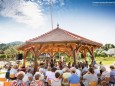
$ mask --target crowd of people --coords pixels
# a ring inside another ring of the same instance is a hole
[[[19,69],[17,65],[15,65],[11,67],[10,65],[6,73],[6,76],[7,80],[11,81],[11,86],[70,86],[70,84],[78,84],[78,86],[89,86],[90,82],[94,82],[98,84],[102,85],[105,80],[105,78],[109,78],[109,83],[105,83],[108,84],[110,84],[114,86],[115,86],[115,69],[114,65],[111,65],[110,67],[111,71],[110,72],[106,70],[106,69],[102,63],[101,61],[100,64],[96,64],[96,62],[94,61],[89,65],[87,61],[85,62],[78,62],[75,66],[74,62],[72,65],[69,61],[68,65],[65,61],[63,62],[50,59],[52,60],[48,61],[46,60],[41,62],[38,66],[38,69],[35,73],[34,69],[34,65],[32,64],[31,64],[27,67],[24,66],[20,68]]]

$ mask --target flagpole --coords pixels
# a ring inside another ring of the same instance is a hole
[[[53,20],[52,9],[52,0],[50,0],[50,11],[51,21],[51,25],[53,31]]]

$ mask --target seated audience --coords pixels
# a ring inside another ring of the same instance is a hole
[[[84,65],[84,66],[82,70],[82,75],[86,74],[88,71],[87,65]]]
[[[94,66],[94,73],[98,75],[100,74],[100,70],[98,69],[98,65],[96,63]]]
[[[17,65],[14,65],[12,69],[11,67],[10,74],[10,78],[11,80],[15,80],[16,78],[16,73],[18,73],[18,69]]]
[[[98,78],[96,74],[94,73],[94,69],[93,68],[89,68],[88,72],[83,76],[83,79],[86,81],[83,82],[85,86],[89,86],[89,82],[94,81],[94,82],[98,82]]]
[[[71,75],[70,70],[69,72],[69,68],[65,68],[64,71],[64,72],[62,76],[62,82],[63,86],[69,86],[68,79]]]
[[[48,80],[53,80],[55,77],[55,73],[56,69],[54,68],[52,68],[50,73],[48,77],[47,75]]]
[[[112,64],[110,67],[111,70],[110,75],[110,83],[115,85],[115,68]]]
[[[14,80],[13,83],[12,81],[10,86],[26,86],[24,82],[23,83],[23,78],[25,74],[24,72],[18,72],[17,75],[17,80]]]
[[[36,74],[35,76],[35,80],[33,80],[30,84],[30,86],[45,86],[44,82],[42,81],[44,80],[40,80],[40,76],[42,76],[40,74]]]
[[[37,71],[34,75],[33,79],[35,79],[35,75],[38,74],[40,75],[39,79],[42,80],[44,80],[44,71],[41,67],[39,70],[40,71]]]
[[[61,86],[61,84],[60,73],[58,72],[55,73],[55,78],[52,80],[51,85],[52,86]]]
[[[110,77],[110,73],[108,71],[107,72],[105,67],[104,67],[101,68],[102,73],[100,79],[103,80],[107,77]]]
[[[69,70],[71,71],[71,75],[68,79],[68,82],[71,84],[76,84],[80,82],[80,78],[76,73],[76,69],[77,68],[73,67]]]
[[[32,81],[33,77],[31,69],[28,69],[28,70],[23,79],[23,80],[26,84],[26,86],[29,86],[30,82]]]
[[[76,68],[76,72],[79,77],[81,77],[81,72],[78,68],[77,66]]]

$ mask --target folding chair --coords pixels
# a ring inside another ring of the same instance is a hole
[[[70,84],[70,86],[80,86],[80,83],[76,83],[78,84]]]
[[[4,82],[4,86],[10,86],[10,82]]]
[[[97,86],[97,82],[91,81],[90,83],[89,81],[89,86]]]
[[[4,81],[2,82],[6,81],[6,78],[0,78],[0,81]]]
[[[48,80],[48,86],[51,86],[52,80]]]

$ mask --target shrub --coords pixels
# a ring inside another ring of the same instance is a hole
[[[0,54],[0,59],[5,59],[6,58],[6,54]]]

